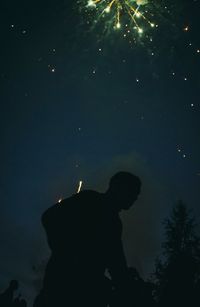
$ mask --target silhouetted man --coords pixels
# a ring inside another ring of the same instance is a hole
[[[11,280],[8,288],[1,294],[0,295],[0,307],[11,307],[14,300],[14,293],[18,288],[18,281],[16,280]]]
[[[109,300],[109,281],[105,276],[106,269],[111,276],[112,286],[119,291],[123,292],[128,281],[128,272],[121,239],[122,229],[122,225],[119,216],[119,212],[123,209],[127,211],[136,200],[140,192],[141,183],[139,178],[127,172],[119,172],[111,178],[108,190],[102,194],[95,191],[86,190],[72,196],[55,205],[47,210],[42,217],[42,222],[47,234],[48,243],[52,252],[51,257],[47,265],[42,290],[35,302],[35,307],[50,307],[63,306],[78,307],[82,306],[93,307],[106,307]]]

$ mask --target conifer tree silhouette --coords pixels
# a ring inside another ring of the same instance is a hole
[[[194,306],[195,300],[195,290],[197,286],[200,274],[199,264],[200,266],[200,239],[196,233],[196,225],[195,220],[191,213],[183,202],[179,201],[173,208],[171,215],[164,221],[165,235],[165,240],[162,246],[163,248],[163,254],[156,262],[156,268],[154,274],[156,285],[156,297],[160,306],[190,306],[188,305]]]

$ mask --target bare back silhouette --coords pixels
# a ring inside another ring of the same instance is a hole
[[[111,178],[108,190],[104,193],[99,193],[95,191],[87,190],[74,195],[51,207],[42,215],[42,222],[47,234],[48,243],[52,253],[46,268],[43,284],[43,288],[34,303],[34,307],[53,307],[61,305],[70,307],[87,306],[103,307],[108,305],[112,288],[115,288],[124,293],[129,275],[124,253],[121,239],[122,229],[122,224],[118,213],[123,209],[129,209],[131,205],[135,202],[140,192],[141,183],[139,178],[127,172],[119,172]],[[106,269],[109,273],[111,278],[109,280],[105,275]]]

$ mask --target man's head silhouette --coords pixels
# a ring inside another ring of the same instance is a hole
[[[112,202],[114,208],[119,211],[122,209],[126,210],[130,208],[132,205],[137,199],[139,194],[140,194],[141,184],[141,180],[136,176],[128,172],[118,172],[111,178],[109,183],[109,187],[106,193],[106,194]]]

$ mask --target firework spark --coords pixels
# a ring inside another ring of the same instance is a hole
[[[84,181],[79,181],[79,185],[77,191],[77,193],[80,193],[83,182]]]

